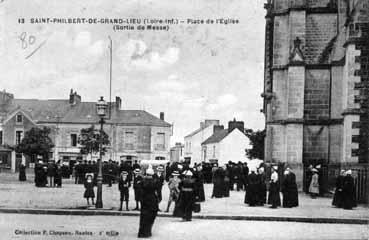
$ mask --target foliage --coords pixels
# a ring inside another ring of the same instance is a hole
[[[78,139],[78,143],[81,147],[80,148],[81,153],[84,154],[95,154],[99,152],[100,150],[100,130],[96,129],[94,125],[90,126],[92,127],[81,129],[80,134]],[[102,132],[102,152],[104,153],[107,151],[106,146],[108,146],[110,143],[108,134],[103,131]]]
[[[15,148],[16,152],[22,153],[29,156],[33,158],[37,155],[41,155],[45,159],[49,158],[48,157],[49,153],[54,146],[54,145],[49,135],[51,131],[50,128],[46,127],[40,128],[36,127],[32,127],[29,131],[25,132],[24,138],[21,141]]]
[[[265,129],[263,130],[259,130],[255,131],[251,129],[245,129],[245,133],[248,138],[249,138],[251,147],[250,149],[246,149],[246,154],[248,158],[253,159],[257,159],[264,160],[264,141],[266,133]]]

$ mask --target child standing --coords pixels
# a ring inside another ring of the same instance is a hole
[[[141,170],[137,168],[137,169],[134,170],[134,176],[133,185],[135,197],[136,204],[136,208],[133,210],[140,210],[139,203],[141,202],[142,196],[142,182],[143,178],[141,175]]]
[[[84,196],[87,200],[87,204],[90,205],[89,202],[89,198],[93,199],[92,200],[92,204],[94,204],[94,198],[95,196],[94,191],[93,174],[86,174],[86,180],[84,184],[85,189]]]
[[[126,210],[129,211],[128,207],[129,195],[129,188],[131,184],[128,178],[128,173],[129,172],[123,171],[120,176],[118,185],[120,193],[120,206],[119,211],[122,211],[123,200],[124,201],[126,202]]]

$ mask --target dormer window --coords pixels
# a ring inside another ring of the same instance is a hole
[[[16,116],[16,123],[22,123],[23,121],[23,115],[19,114],[17,115]]]

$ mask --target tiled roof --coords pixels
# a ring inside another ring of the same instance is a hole
[[[40,123],[52,123],[56,122],[61,123],[94,123],[98,122],[99,118],[96,113],[96,102],[81,102],[74,105],[70,104],[68,100],[48,100],[26,99],[13,99],[12,102],[1,109],[6,111],[8,115],[17,110],[20,109],[29,115],[33,121]],[[135,125],[147,125],[163,127],[170,127],[170,124],[145,111],[139,110],[120,110],[116,109],[114,103],[112,105],[112,110],[111,119],[106,121],[109,123]]]
[[[229,134],[228,129],[224,129],[216,132],[202,143],[202,145],[213,143],[217,143],[224,139]]]

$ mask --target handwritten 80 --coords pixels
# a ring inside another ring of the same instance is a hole
[[[47,39],[46,39],[37,45],[39,46],[33,46],[36,42],[36,37],[33,35],[25,33],[27,32],[22,32],[19,36],[19,37],[21,44],[22,49],[25,50],[30,48],[30,50],[31,52],[24,58],[27,59],[30,57],[37,51],[46,43]],[[25,52],[29,52],[28,50]]]
[[[21,42],[22,49],[24,49],[28,48],[28,46],[35,44],[36,40],[36,37],[32,35],[27,35],[27,33],[26,32],[22,32],[22,33],[19,37],[19,38]]]

